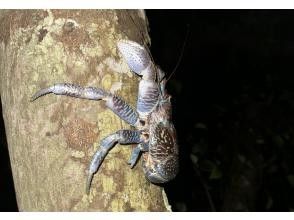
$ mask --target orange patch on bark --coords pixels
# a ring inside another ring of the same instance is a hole
[[[93,131],[96,127],[96,125],[92,123],[90,123],[82,119],[78,118],[77,118],[73,120],[72,120],[64,126],[64,135],[66,139],[67,145],[71,148],[81,150],[85,148],[90,147],[96,140],[98,136],[98,132]]]

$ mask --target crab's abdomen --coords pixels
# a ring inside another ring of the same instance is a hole
[[[161,122],[157,122],[154,126],[150,125],[150,130],[149,149],[148,154],[144,155],[143,168],[146,176],[151,182],[156,183],[162,183],[167,182],[174,178],[177,175],[179,166],[178,163],[178,146],[176,140],[176,136],[175,129],[172,123],[168,121]]]

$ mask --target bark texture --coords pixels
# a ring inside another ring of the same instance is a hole
[[[103,101],[93,101],[76,99],[63,96],[47,95],[31,103],[30,98],[36,90],[61,82],[75,83],[84,86],[97,86],[116,93],[134,106],[137,95],[138,78],[133,74],[118,53],[115,43],[120,39],[130,39],[141,43],[149,41],[147,29],[147,19],[142,11],[80,10],[1,10],[0,14],[0,72],[0,86],[2,106],[11,163],[19,210],[24,211],[168,211],[168,206],[163,189],[148,182],[145,178],[139,163],[132,171],[126,163],[131,153],[132,147],[119,145],[110,152],[93,180],[90,195],[85,195],[85,187],[88,167],[93,154],[98,147],[101,139],[119,129],[131,128],[105,107]]]

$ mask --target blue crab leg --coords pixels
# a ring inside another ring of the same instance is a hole
[[[33,101],[42,96],[51,93],[58,95],[64,95],[73,97],[78,98],[94,100],[102,100],[106,101],[106,106],[112,110],[118,116],[129,124],[134,126],[138,120],[138,113],[127,103],[123,99],[100,88],[90,87],[82,87],[78,85],[66,83],[59,83],[47,88],[42,89],[37,92],[32,96],[31,101]]]
[[[118,42],[118,48],[128,65],[131,70],[142,77],[142,80],[140,81],[139,88],[137,104],[137,111],[142,115],[148,115],[156,105],[159,101],[160,87],[158,83],[160,79],[159,78],[161,74],[158,74],[158,69],[153,63],[151,57],[146,49],[142,46],[135,42],[126,40],[122,40]]]
[[[142,152],[145,152],[149,150],[149,148],[148,144],[144,143],[141,143],[133,149],[130,160],[129,159],[128,163],[132,169],[134,167],[136,163],[140,156],[141,151]]]
[[[103,139],[100,144],[101,147],[98,149],[94,155],[90,165],[86,187],[86,193],[89,194],[89,192],[93,176],[97,171],[104,159],[108,153],[117,143],[122,144],[129,144],[138,143],[142,142],[141,135],[140,131],[134,130],[120,130]]]

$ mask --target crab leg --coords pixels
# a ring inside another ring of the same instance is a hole
[[[132,169],[134,167],[136,163],[140,156],[141,151],[142,152],[145,152],[149,150],[149,148],[148,144],[144,143],[141,143],[133,149],[130,160],[129,159],[128,163]]]
[[[138,120],[138,113],[127,103],[123,99],[100,88],[90,87],[82,87],[78,85],[66,83],[59,83],[47,88],[38,91],[32,96],[31,101],[33,101],[42,96],[51,93],[58,95],[64,95],[73,97],[78,98],[94,100],[102,100],[106,101],[106,106],[109,108],[122,119],[131,125],[135,125]]]
[[[157,67],[153,63],[151,58],[147,50],[142,46],[134,42],[126,40],[122,40],[118,42],[118,46],[119,50],[123,56],[131,70],[142,77],[142,79],[139,84],[139,88],[137,104],[137,110],[140,114],[144,116],[151,112],[151,111],[155,106],[158,102],[159,98],[160,88],[157,83],[160,79],[158,79],[157,71]]]
[[[139,143],[142,141],[140,135],[141,135],[140,131],[130,130],[120,130],[103,139],[100,144],[101,147],[98,149],[94,155],[89,168],[89,172],[86,187],[86,191],[88,195],[90,188],[93,176],[97,171],[99,167],[110,150],[114,147],[116,143],[122,144],[126,144]]]

